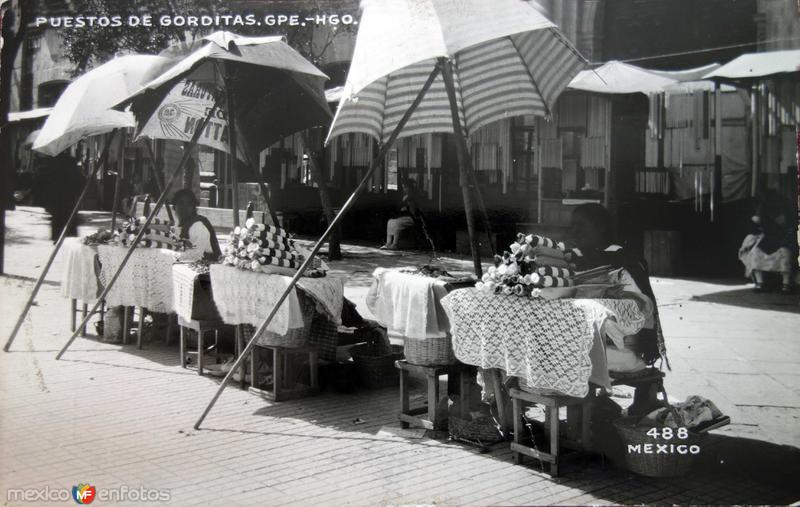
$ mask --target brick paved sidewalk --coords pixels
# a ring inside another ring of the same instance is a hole
[[[153,342],[142,351],[80,338],[60,362],[53,357],[66,338],[67,306],[53,286],[46,286],[11,354],[0,354],[0,483],[5,497],[8,488],[70,488],[81,481],[100,488],[139,487],[168,489],[174,505],[360,505],[411,504],[480,505],[653,503],[789,503],[800,498],[797,476],[798,449],[752,440],[719,436],[704,444],[701,466],[690,478],[662,480],[637,477],[593,459],[565,467],[564,477],[553,481],[536,464],[514,465],[508,447],[501,444],[485,454],[470,446],[435,439],[405,439],[378,432],[385,426],[396,426],[397,390],[362,391],[352,394],[325,393],[316,397],[275,404],[234,388],[227,389],[200,432],[191,428],[219,382],[180,368],[176,348]],[[30,290],[30,283],[0,278],[0,303],[7,315],[15,315],[22,303],[20,295]],[[6,337],[13,322],[4,317],[0,330]]]

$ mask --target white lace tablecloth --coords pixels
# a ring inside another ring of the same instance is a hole
[[[265,320],[273,306],[288,285],[291,278],[286,276],[241,270],[230,266],[212,265],[210,271],[214,301],[224,322],[231,324],[248,324],[258,327]],[[340,322],[340,318],[343,301],[343,282],[334,276],[321,278],[307,278],[298,283],[298,287],[315,300],[319,308],[335,322]],[[296,290],[293,290],[279,309],[267,330],[283,336],[291,329],[304,327],[301,308]]]
[[[523,378],[529,388],[552,390],[569,396],[582,397],[588,393],[589,380],[610,388],[602,336],[602,325],[608,319],[613,319],[628,335],[638,332],[644,324],[644,317],[634,300],[620,299],[572,299],[548,300],[489,294],[473,289],[460,289],[452,292],[441,301],[450,319],[454,353],[460,362],[485,368],[500,368],[509,375]]]
[[[95,273],[94,259],[98,249],[94,246],[83,245],[81,238],[67,238],[64,243],[64,249],[65,259],[61,285],[61,295],[66,298],[79,300],[85,303],[93,302],[97,299],[98,291],[97,277]]]
[[[172,269],[175,251],[163,249],[136,248],[107,297],[105,302],[109,306],[139,306],[154,312],[172,312]],[[102,267],[100,275],[100,283],[104,286],[110,280],[126,254],[128,248],[109,245],[98,245],[98,254]]]
[[[436,338],[446,336],[450,326],[440,300],[448,293],[445,282],[433,278],[391,269],[379,268],[373,272],[374,281],[366,297],[367,306],[375,316],[379,323],[388,329],[390,333],[412,338]]]

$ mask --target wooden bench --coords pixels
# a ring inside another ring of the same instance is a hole
[[[402,428],[407,428],[412,424],[431,430],[447,430],[447,418],[437,417],[437,410],[440,397],[439,380],[440,375],[448,375],[448,388],[458,382],[461,408],[469,406],[470,375],[473,371],[472,367],[462,364],[439,366],[421,366],[411,364],[404,360],[399,360],[394,364],[400,371],[400,397],[401,405],[399,417]],[[426,379],[427,385],[427,407],[411,409],[410,405],[409,374]]]

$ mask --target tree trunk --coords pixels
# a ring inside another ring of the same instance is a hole
[[[25,29],[29,19],[29,9],[24,9],[22,1],[16,2],[10,1],[5,3],[1,12],[2,20],[2,34],[3,44],[0,53],[0,124],[1,128],[0,133],[0,274],[4,273],[5,221],[5,210],[13,208],[13,187],[16,167],[11,155],[12,151],[12,139],[8,126],[8,116],[12,89],[11,85],[15,60],[25,34]]]

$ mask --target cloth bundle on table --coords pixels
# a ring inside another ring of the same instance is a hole
[[[97,254],[97,247],[85,245],[79,238],[66,238],[64,246],[65,260],[61,286],[61,295],[66,298],[79,300],[85,303],[93,302],[97,299],[98,293],[97,276],[95,272],[95,258]]]
[[[603,326],[606,321],[611,320],[628,335],[638,332],[644,324],[644,317],[635,301],[624,299],[565,299],[549,300],[490,294],[474,289],[463,289],[451,292],[441,302],[449,318],[455,355],[461,362],[484,368],[498,368],[510,376],[520,377],[528,388],[547,390],[570,396],[583,397],[589,392],[589,382],[610,389],[611,385],[606,361]]]
[[[175,258],[175,252],[167,249],[136,248],[106,298],[107,306],[139,306],[153,312],[166,313],[172,311],[173,288],[172,283],[172,268]],[[108,245],[98,245],[98,257],[102,267],[99,277],[100,284],[105,286],[118,268],[129,249],[118,246]]]
[[[449,320],[440,300],[448,294],[445,282],[434,278],[390,269],[378,268],[373,273],[374,281],[368,292],[366,302],[368,307],[380,324],[387,328],[390,333],[413,338],[438,338],[446,336],[450,328]]]
[[[327,276],[319,278],[302,278],[297,285],[297,290],[293,290],[278,310],[263,336],[259,336],[259,343],[266,345],[285,345],[307,337],[308,343],[319,347],[321,359],[334,360],[337,337],[336,328],[340,323],[343,301],[343,282],[339,278]],[[214,302],[224,322],[235,325],[246,324],[257,327],[264,321],[291,279],[287,276],[242,270],[230,266],[212,265],[210,271]]]

